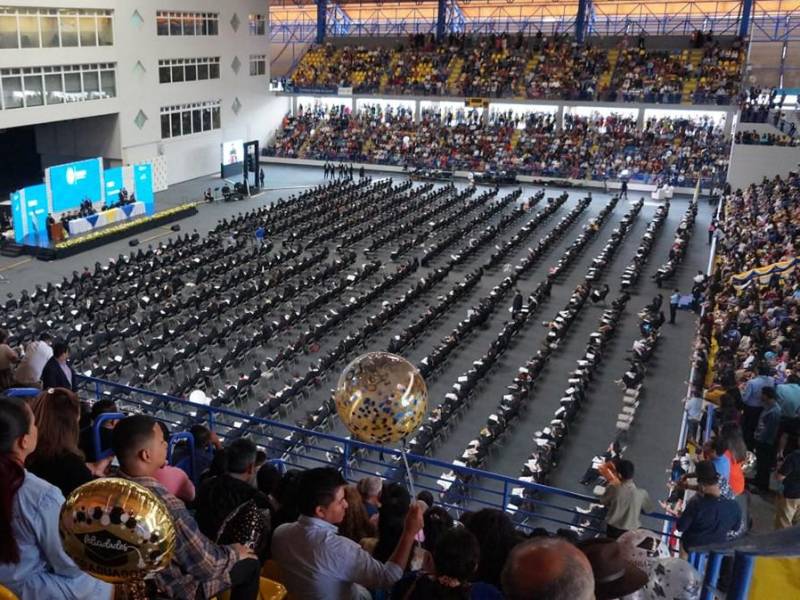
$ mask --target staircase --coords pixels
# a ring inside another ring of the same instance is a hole
[[[598,80],[598,90],[605,90],[610,86],[619,56],[619,49],[615,47],[608,51],[608,66],[607,70],[603,72]]]
[[[686,80],[683,85],[681,103],[692,103],[692,96],[696,90],[698,81],[696,77],[691,77]],[[693,49],[689,51],[689,62],[692,68],[692,71],[696,73],[697,69],[702,59],[703,53],[702,49]]]
[[[522,130],[518,129],[515,129],[511,137],[510,144],[510,150],[513,152],[516,148],[519,142],[521,136]]]
[[[464,61],[461,57],[455,56],[448,65],[448,69],[449,75],[446,84],[446,89],[452,94],[457,94],[458,92],[456,87],[461,75],[463,69]]]
[[[0,255],[8,257],[17,257],[21,255],[24,250],[23,246],[11,241],[3,242],[0,248]]]
[[[526,65],[522,76],[517,86],[516,94],[515,95],[522,98],[527,98],[526,89],[526,79],[527,75],[535,70],[538,64],[539,59],[538,56],[535,56],[530,59]]]
[[[379,85],[379,92],[385,92],[389,82],[389,76],[393,73],[398,61],[399,56],[399,52],[393,52],[388,66],[384,71],[381,77]]]

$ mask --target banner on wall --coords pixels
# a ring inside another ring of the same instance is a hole
[[[137,200],[145,204],[146,214],[150,215],[153,214],[155,205],[155,196],[153,190],[152,166],[148,163],[133,165],[134,189],[135,196]]]
[[[47,189],[45,184],[26,187],[11,194],[11,200],[12,220],[14,228],[15,239],[16,243],[22,243],[25,238],[31,236],[38,238],[47,239],[46,221],[48,214]]]
[[[104,180],[105,192],[104,196],[106,204],[112,204],[118,201],[120,192],[124,186],[123,167],[116,167],[105,170],[104,175]]]
[[[469,108],[489,108],[489,100],[482,98],[465,98],[465,106]]]
[[[46,178],[49,185],[52,202],[52,212],[59,213],[78,208],[83,201],[88,199],[93,203],[102,201],[104,197],[102,178],[102,159],[96,158],[77,162],[54,166],[47,169]]]
[[[762,284],[766,284],[772,276],[776,274],[783,278],[787,277],[793,273],[800,259],[794,257],[792,258],[742,272],[731,277],[731,282],[735,287],[742,288],[753,282],[757,282]]]

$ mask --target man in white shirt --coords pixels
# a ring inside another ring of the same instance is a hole
[[[271,545],[272,555],[280,566],[284,584],[293,597],[305,600],[358,600],[371,598],[366,589],[388,589],[402,577],[413,547],[415,537],[423,526],[423,507],[417,503],[412,504],[407,514],[403,531],[394,551],[385,564],[376,560],[355,542],[338,534],[338,525],[343,519],[348,505],[344,495],[346,483],[339,472],[331,468],[316,468],[301,473],[298,498],[301,515],[296,522],[282,525],[275,530]]]
[[[17,385],[24,386],[36,387],[40,385],[41,376],[44,366],[53,355],[52,342],[52,336],[47,333],[41,333],[38,340],[30,342],[25,349],[24,356],[17,366],[15,373],[15,381]]]

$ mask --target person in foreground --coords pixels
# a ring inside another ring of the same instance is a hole
[[[594,600],[595,583],[591,563],[582,552],[567,541],[557,538],[535,538],[517,545],[511,552],[502,573],[502,587],[506,600]]]
[[[59,515],[64,498],[59,489],[24,469],[25,459],[36,449],[38,433],[33,413],[24,401],[16,398],[0,398],[0,479],[4,482],[0,489],[0,583],[22,600],[104,600],[113,598],[113,586],[92,577],[80,570],[64,551],[59,534]]]
[[[303,472],[300,476],[298,500],[301,515],[296,522],[283,524],[275,530],[272,541],[271,554],[281,567],[283,582],[292,596],[306,600],[333,600],[370,599],[368,589],[389,588],[401,578],[414,544],[415,537],[423,525],[423,507],[417,503],[412,504],[407,513],[403,532],[394,551],[385,563],[375,560],[355,542],[337,534],[337,525],[343,520],[347,505],[345,494],[346,482],[338,471],[332,468],[318,468]]]
[[[166,462],[167,444],[160,426],[152,417],[144,415],[134,415],[121,420],[113,430],[112,446],[120,465],[120,475],[150,489],[164,501],[174,521],[176,532],[175,554],[169,566],[155,575],[154,581],[159,597],[177,598],[189,600],[206,600],[227,589],[231,589],[230,600],[255,600],[258,596],[260,564],[251,550],[239,544],[224,546],[214,544],[200,532],[197,524],[183,503],[164,488],[154,477],[156,473]]]
[[[391,600],[500,600],[504,597],[495,586],[481,582],[470,583],[477,571],[480,555],[480,547],[477,539],[467,528],[457,527],[444,532],[437,543],[434,552],[435,575],[418,572],[411,576],[403,579],[395,585],[392,591]]]

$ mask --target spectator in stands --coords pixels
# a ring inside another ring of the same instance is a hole
[[[178,456],[172,458],[177,467],[183,469],[196,483],[201,480],[211,467],[217,450],[221,449],[221,442],[216,434],[203,425],[194,425],[189,430],[194,440],[194,455],[190,454],[188,444],[180,444],[176,449]]]
[[[64,341],[56,341],[53,347],[53,355],[46,363],[42,371],[41,379],[43,388],[65,388],[74,392],[77,392],[77,378],[74,370],[69,362],[69,346]]]
[[[115,427],[112,438],[114,451],[120,464],[120,475],[148,488],[164,501],[172,517],[176,530],[176,544],[174,556],[168,567],[156,573],[153,579],[159,595],[169,598],[197,598],[210,599],[226,589],[231,589],[230,600],[255,600],[258,596],[260,565],[255,554],[242,544],[219,546],[211,542],[200,532],[196,522],[183,503],[159,484],[154,475],[166,463],[167,445],[162,430],[153,418],[145,415],[134,415],[124,419]]]
[[[676,529],[682,533],[681,540],[683,552],[689,552],[695,546],[725,542],[740,526],[742,514],[736,501],[722,497],[719,482],[719,477],[712,462],[702,461],[696,464],[696,473],[698,485],[698,493],[689,500],[677,522]]]
[[[779,430],[781,419],[781,410],[776,400],[775,387],[763,387],[761,391],[762,403],[764,407],[759,416],[757,426],[754,434],[755,448],[757,463],[757,471],[751,491],[759,493],[768,493],[770,474],[774,465],[777,452]]]
[[[88,463],[78,446],[79,433],[78,424],[80,413],[80,406],[77,396],[68,389],[57,388],[44,391],[33,401],[32,408],[38,425],[39,441],[36,451],[32,453],[28,459],[28,469],[36,475],[58,487],[66,498],[75,488],[97,477],[103,476],[111,460],[110,456],[98,462]]]
[[[506,600],[594,600],[595,583],[591,565],[585,555],[569,542],[559,538],[538,537],[516,545],[509,556],[502,573],[502,589]]]
[[[327,600],[331,598],[370,598],[369,594],[362,588],[377,589],[390,587],[401,578],[410,557],[416,535],[423,527],[423,511],[421,505],[414,504],[408,509],[402,534],[396,547],[385,563],[375,560],[355,542],[337,534],[337,526],[343,519],[347,506],[345,491],[346,482],[337,470],[330,468],[318,468],[302,472],[297,499],[301,515],[296,523],[283,524],[274,532],[271,551],[281,568],[284,583],[291,595],[306,600]]]
[[[609,600],[625,597],[643,588],[647,583],[649,578],[647,573],[626,559],[626,554],[621,546],[616,540],[609,538],[591,538],[580,543],[579,548],[586,556],[591,564],[595,583],[595,594],[596,600]]]
[[[300,515],[298,496],[300,492],[300,479],[301,471],[294,469],[290,469],[285,473],[276,486],[274,496],[275,504],[278,506],[274,513],[273,524],[273,531],[281,524],[296,522]]]
[[[782,417],[786,419],[794,419],[800,417],[800,376],[796,373],[790,373],[787,377],[785,383],[776,385],[776,391],[778,403],[781,407]]]
[[[211,540],[218,540],[223,530],[223,525],[234,513],[239,521],[245,520],[248,515],[260,530],[252,532],[251,546],[262,558],[266,558],[267,545],[271,531],[270,514],[270,504],[266,496],[255,487],[256,468],[255,464],[257,449],[252,440],[240,438],[232,441],[220,451],[224,472],[204,480],[199,486],[195,503],[197,523],[201,531]]]
[[[277,489],[282,477],[279,469],[274,464],[268,463],[264,463],[258,470],[256,477],[256,486],[260,492],[266,496],[270,506],[270,512],[274,515],[278,508],[278,504],[275,497]]]
[[[44,332],[39,335],[38,340],[31,341],[25,348],[24,354],[17,367],[14,375],[16,385],[22,387],[37,387],[41,386],[41,377],[45,365],[53,355],[52,341],[52,337],[48,332]]]
[[[424,525],[423,529],[424,535],[423,548],[429,552],[433,553],[439,540],[444,533],[454,526],[454,520],[447,510],[439,506],[432,506],[424,513]]]
[[[101,415],[119,412],[113,400],[106,399],[102,399],[95,402],[92,406],[89,413],[90,425],[81,429],[79,436],[79,447],[86,458],[87,462],[94,462],[98,460],[97,454],[95,450],[94,431],[95,424]],[[99,428],[100,448],[100,452],[110,451],[112,431],[117,422],[116,418],[102,421]]]
[[[800,449],[796,449],[785,457],[779,465],[776,476],[777,480],[782,483],[782,490],[777,499],[775,521],[775,529],[781,529],[800,525]]]
[[[96,579],[83,572],[65,552],[59,533],[59,517],[64,498],[59,489],[23,468],[29,456],[36,450],[38,433],[34,414],[22,399],[2,397],[0,401],[0,478],[4,484],[0,488],[0,580],[17,598],[43,600],[69,598],[73,600],[111,600],[114,596],[113,585]]]
[[[4,329],[0,329],[0,390],[4,390],[13,386],[15,381],[13,368],[20,360],[18,353],[8,345],[9,333]]]
[[[363,539],[372,537],[376,535],[376,527],[369,517],[359,491],[356,486],[348,485],[345,489],[345,498],[347,502],[347,508],[344,518],[338,528],[339,535],[346,537],[358,543]]]
[[[634,471],[634,465],[631,461],[622,459],[617,463],[616,472],[619,478],[619,483],[609,482],[601,499],[602,503],[607,507],[606,522],[606,532],[609,538],[616,539],[627,531],[641,528],[640,514],[653,510],[653,506],[647,491],[637,487],[633,481]]]
[[[371,518],[377,515],[380,507],[380,497],[383,485],[380,478],[373,476],[367,476],[359,480],[357,488],[360,493],[368,515]]]
[[[469,531],[460,527],[450,529],[444,532],[436,546],[434,553],[435,574],[427,574],[423,572],[417,572],[399,581],[393,588],[391,597],[396,600],[454,600],[458,599],[471,600],[500,600],[502,595],[496,587],[475,579],[481,551],[477,538]]]
[[[771,374],[771,368],[766,364],[762,364],[758,369],[757,375],[748,380],[745,385],[742,395],[742,399],[744,403],[743,410],[742,428],[746,444],[750,450],[755,450],[755,444],[754,434],[758,423],[759,417],[763,409],[762,394],[762,390],[766,387],[771,388],[775,386],[775,382],[774,378]]]
[[[361,540],[361,546],[379,561],[386,562],[393,553],[404,533],[405,529],[406,516],[411,505],[411,498],[408,491],[402,484],[392,483],[383,487],[381,494],[377,528],[377,537]],[[433,567],[431,554],[415,543],[408,562],[404,567],[408,571],[415,571],[419,570],[430,571]]]
[[[511,550],[521,541],[521,537],[512,522],[507,513],[499,510],[485,508],[471,514],[463,520],[465,527],[471,531],[476,537],[482,550],[478,567],[475,575],[476,580],[500,587],[501,573]]]
[[[184,471],[166,462],[153,476],[168,492],[184,502],[188,504],[194,501],[196,492],[194,484]],[[157,422],[162,431],[165,441],[169,442],[170,433],[168,427],[161,421]]]

